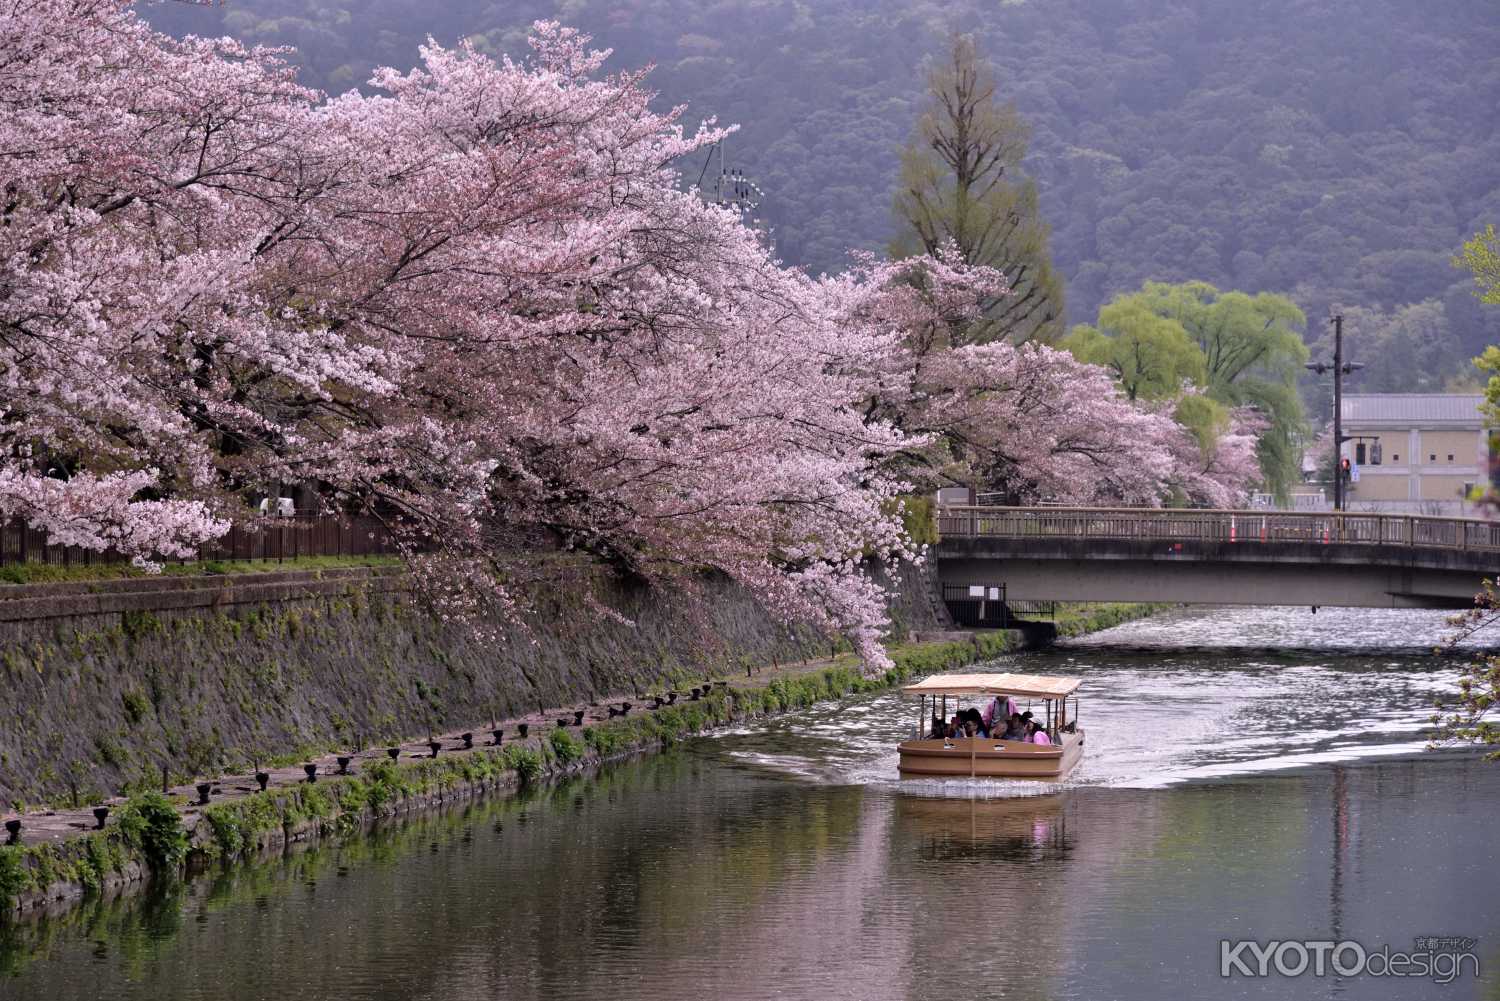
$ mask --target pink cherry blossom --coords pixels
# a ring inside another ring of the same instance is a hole
[[[725,136],[713,123],[687,130],[682,109],[653,110],[644,71],[605,75],[606,55],[574,30],[538,22],[529,60],[493,59],[468,47],[425,46],[418,68],[376,72],[370,93],[326,97],[298,86],[279,54],[224,40],[172,40],[148,30],[125,0],[0,0],[0,161],[7,165],[0,238],[0,517],[23,517],[60,542],[151,557],[180,554],[254,515],[253,501],[291,482],[314,488],[328,507],[381,516],[407,545],[424,594],[442,614],[479,620],[509,614],[533,581],[555,583],[570,572],[538,552],[579,553],[640,579],[687,581],[708,570],[737,579],[779,615],[847,634],[873,668],[884,666],[885,596],[865,571],[868,558],[916,558],[895,511],[903,492],[978,479],[1017,499],[1158,503],[1186,461],[1170,419],[1129,406],[1102,372],[1049,348],[953,344],[982,299],[1004,292],[1004,276],[945,255],[898,263],[863,259],[846,274],[815,279],[779,263],[739,218],[684,191],[675,164]],[[1239,439],[1190,460],[1215,490],[1234,479]]]

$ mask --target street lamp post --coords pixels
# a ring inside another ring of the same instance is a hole
[[[1335,314],[1330,321],[1335,327],[1334,357],[1331,364],[1322,361],[1305,364],[1306,368],[1321,375],[1332,369],[1334,380],[1334,393],[1333,410],[1335,454],[1334,459],[1334,509],[1341,512],[1344,508],[1344,489],[1341,456],[1342,444],[1347,440],[1342,431],[1342,377],[1364,367],[1362,363],[1344,362],[1342,339],[1342,314]]]

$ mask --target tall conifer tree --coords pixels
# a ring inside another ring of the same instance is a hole
[[[1005,338],[1014,343],[1056,340],[1062,333],[1063,299],[1061,278],[1052,269],[1047,245],[1049,230],[1039,216],[1036,184],[1021,171],[1030,131],[1012,103],[999,101],[994,73],[978,52],[971,36],[954,36],[948,54],[929,72],[927,101],[903,155],[894,209],[900,231],[892,246],[893,255],[936,254],[951,241],[967,264],[989,266],[1004,272],[1013,294],[987,302],[980,318],[961,333],[965,343],[980,343]]]

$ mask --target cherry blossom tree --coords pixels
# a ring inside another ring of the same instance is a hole
[[[1001,275],[942,255],[897,263],[865,260],[847,274],[816,279],[780,265],[734,215],[682,191],[674,164],[725,135],[710,122],[688,134],[679,108],[653,111],[644,71],[605,75],[606,53],[572,30],[540,22],[522,62],[429,44],[417,69],[378,71],[369,94],[321,95],[299,87],[277,53],[222,40],[172,40],[148,30],[125,0],[0,0],[0,159],[9,166],[0,213],[0,517],[24,517],[59,541],[151,557],[181,553],[255,515],[247,503],[288,481],[315,489],[330,510],[367,510],[409,542],[423,592],[440,611],[475,615],[512,602],[538,544],[581,552],[644,580],[717,570],[743,583],[780,615],[842,631],[878,667],[885,597],[863,570],[867,557],[914,557],[893,502],[916,484],[983,477],[1016,498],[1155,503],[1175,476],[1171,420],[1128,405],[1103,371],[1045,347],[954,346],[953,331],[1006,289]]]
[[[845,630],[877,664],[883,597],[859,570],[862,556],[906,552],[890,502],[903,485],[877,463],[905,437],[857,407],[875,392],[877,374],[847,359],[883,354],[889,335],[872,327],[849,332],[822,286],[777,264],[733,216],[678,190],[672,162],[723,135],[711,127],[685,136],[677,109],[655,114],[641,73],[601,77],[602,53],[573,31],[540,23],[526,64],[429,46],[418,70],[376,74],[377,94],[327,100],[297,87],[275,55],[223,41],[173,41],[149,32],[119,0],[10,2],[0,43],[13,58],[0,75],[0,99],[12,113],[0,131],[0,154],[16,166],[4,210],[7,265],[0,314],[7,395],[0,514],[26,516],[74,544],[176,553],[248,515],[244,501],[281,480],[317,485],[331,505],[365,508],[439,548],[422,558],[435,594],[506,596],[506,545],[541,534],[646,577],[708,566],[742,580],[779,612]]]
[[[893,353],[885,362],[882,392],[871,408],[915,438],[901,454],[906,474],[928,485],[977,483],[1017,504],[1045,500],[1073,503],[1157,504],[1178,472],[1173,446],[1179,431],[1169,418],[1129,402],[1104,368],[1079,362],[1066,352],[1040,345],[997,342],[970,345],[960,331],[977,316],[979,304],[1007,294],[1003,276],[993,269],[965,265],[955,253],[889,263],[861,260],[849,279],[867,294],[853,312],[867,321],[892,323],[899,334]]]
[[[1218,508],[1238,508],[1246,505],[1250,488],[1262,478],[1257,451],[1258,440],[1270,422],[1252,407],[1226,408],[1196,392],[1185,392],[1171,408],[1174,428],[1169,440],[1175,466],[1170,482],[1172,488],[1185,500],[1196,505]],[[1195,419],[1188,414],[1195,408],[1200,416]]]

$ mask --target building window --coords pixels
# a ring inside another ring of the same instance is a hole
[[[1365,465],[1367,461],[1366,456],[1367,452],[1365,442],[1357,442],[1355,449],[1355,462],[1359,465]]]
[[[1394,463],[1399,462],[1399,453],[1393,453],[1392,459]]]
[[[1380,465],[1382,461],[1382,444],[1377,440],[1370,445],[1370,465]]]
[[[1429,454],[1429,463],[1436,463],[1436,454]]]
[[[1463,497],[1466,499],[1472,496],[1474,492],[1475,486],[1475,482],[1465,482],[1463,485]]]
[[[1447,456],[1447,461],[1451,463],[1454,461],[1454,456],[1451,452]]]

